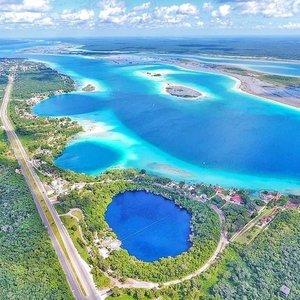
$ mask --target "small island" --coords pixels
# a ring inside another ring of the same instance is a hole
[[[184,98],[198,98],[202,96],[202,95],[203,94],[198,91],[184,86],[174,85],[168,85],[166,88],[166,92],[173,96]]]
[[[82,91],[89,92],[95,91],[96,89],[96,87],[95,86],[91,84],[87,84],[86,86],[82,88]]]
[[[159,73],[155,73],[147,72],[146,74],[153,77],[158,77],[163,76]]]

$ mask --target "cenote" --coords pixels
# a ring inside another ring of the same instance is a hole
[[[130,254],[143,261],[152,262],[163,257],[176,256],[192,247],[189,238],[191,231],[190,225],[191,221],[191,216],[186,210],[182,209],[172,201],[157,195],[143,191],[136,191],[134,192],[125,192],[114,197],[105,214],[106,221],[116,234],[118,238],[122,243],[122,248],[127,250]]]

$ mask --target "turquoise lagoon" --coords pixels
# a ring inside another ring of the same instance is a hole
[[[81,147],[81,142],[100,143],[102,147],[98,155],[92,156],[96,166],[92,171],[81,169],[85,173],[96,174],[110,167],[126,168],[130,167],[147,169],[151,173],[191,182],[201,182],[254,189],[271,189],[299,193],[300,181],[300,156],[298,152],[300,145],[300,114],[299,110],[241,92],[237,88],[237,81],[227,76],[183,70],[174,66],[160,64],[150,65],[116,65],[104,60],[77,56],[35,56],[33,58],[47,62],[59,70],[73,77],[81,86],[89,80],[100,86],[98,91],[89,93],[77,92],[50,98],[34,107],[34,113],[43,116],[69,116],[83,125],[88,131],[77,136],[70,146],[76,159],[73,165],[69,164],[71,157],[65,162],[63,153],[56,161],[59,166],[77,171],[79,165],[84,165],[90,158],[86,148]],[[205,95],[200,101],[187,101],[167,95],[164,91],[164,87],[167,82],[186,85],[202,91]],[[276,63],[264,62],[264,66],[268,63],[271,70],[275,63],[277,73],[280,68],[284,73],[289,64],[281,66]],[[160,78],[148,77],[146,72],[155,72],[163,74]],[[104,148],[115,153],[113,159],[102,153]],[[290,64],[291,68],[297,68],[297,64]],[[71,153],[67,146],[65,151]]]

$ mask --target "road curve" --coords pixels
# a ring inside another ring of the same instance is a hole
[[[216,248],[214,252],[210,258],[203,265],[193,272],[181,278],[161,283],[149,282],[128,278],[126,283],[122,283],[111,278],[114,285],[120,288],[124,288],[131,289],[129,288],[158,289],[182,283],[195,277],[203,273],[209,269],[219,258],[222,253],[228,245],[229,243],[224,230],[225,217],[222,211],[215,205],[210,206],[218,215],[220,220],[221,228],[221,232],[220,239]],[[109,296],[111,292],[111,288],[107,288],[102,291],[102,296],[105,298]]]
[[[47,227],[49,236],[56,252],[61,265],[66,275],[69,284],[75,298],[79,300],[85,299],[92,300],[103,299],[94,284],[90,273],[86,267],[84,262],[78,253],[68,233],[62,223],[56,211],[53,207],[46,193],[43,185],[35,172],[23,147],[18,137],[15,132],[13,127],[7,114],[7,110],[14,81],[14,76],[9,76],[9,80],[3,98],[2,104],[0,110],[0,115],[3,127],[6,132],[7,136],[21,169],[27,183],[31,191],[32,195],[40,216],[44,225]],[[53,228],[52,228],[44,210],[48,210],[54,221],[52,224]],[[57,236],[60,236],[64,248],[63,250]],[[56,236],[53,229],[57,232]]]

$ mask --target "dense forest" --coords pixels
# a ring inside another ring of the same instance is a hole
[[[288,299],[295,300],[300,299],[300,283],[299,279],[300,267],[300,249],[299,245],[300,229],[300,215],[299,211],[293,210],[285,210],[279,214],[277,218],[249,245],[240,245],[235,243],[224,251],[221,259],[206,272],[192,279],[181,284],[159,290],[123,290],[114,288],[110,299],[127,300],[154,299],[158,297],[165,300],[193,300],[197,299],[202,300],[221,300],[226,299],[238,300],[243,299],[248,300],[285,299],[280,293],[280,286],[285,285],[291,289]]]
[[[57,92],[72,92],[75,88],[75,83],[70,77],[63,75],[41,63],[33,62],[25,60],[22,63],[23,68],[17,72],[13,92],[13,97],[19,99],[28,99],[37,94],[42,94],[50,96],[55,94]]]
[[[43,226],[28,188],[22,176],[15,171],[18,170],[18,163],[13,159],[8,147],[4,133],[1,130],[0,135],[0,299],[65,299],[73,299],[64,274],[62,270],[52,245],[48,237],[46,228]]]
[[[239,258],[227,265],[227,272],[223,273],[216,285],[211,288],[211,299],[283,299],[280,295],[279,290],[282,285],[286,285],[291,289],[291,293],[288,299],[300,299],[300,282],[299,278],[300,270],[300,260],[299,262],[300,252],[299,242],[300,234],[300,213],[297,211],[283,211],[276,219],[255,241],[254,243],[245,248],[240,246],[236,246],[235,250]]]

